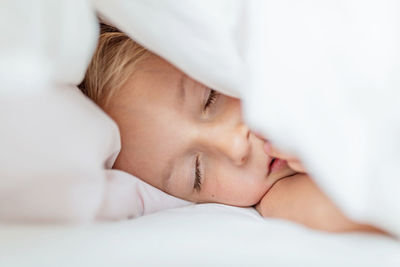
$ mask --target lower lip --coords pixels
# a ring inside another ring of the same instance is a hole
[[[284,168],[284,167],[287,163],[287,161],[285,160],[280,159],[276,159],[272,164],[270,168],[270,171],[268,172],[272,173],[280,170]]]

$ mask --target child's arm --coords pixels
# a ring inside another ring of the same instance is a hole
[[[257,211],[264,217],[270,217],[287,219],[304,225],[311,228],[321,230],[333,232],[362,231],[383,232],[371,226],[356,223],[347,218],[317,186],[306,174],[298,174],[281,180],[276,183],[256,206]]]

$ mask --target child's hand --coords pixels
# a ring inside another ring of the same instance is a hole
[[[305,173],[307,172],[303,165],[301,164],[300,160],[293,156],[282,152],[275,147],[271,145],[270,141],[265,141],[264,147],[264,151],[268,156],[272,157],[286,160],[288,164],[291,169],[297,172]]]
[[[305,167],[301,164],[300,160],[293,156],[288,154],[283,153],[273,146],[271,144],[266,138],[258,133],[254,132],[255,135],[260,139],[264,140],[264,152],[269,156],[281,159],[286,160],[290,168],[297,172],[302,173],[306,173]]]
[[[335,205],[317,186],[306,174],[297,174],[293,176],[279,180],[268,192],[256,206],[257,211],[264,217],[280,218],[299,223],[311,228],[332,232],[363,231],[382,233],[379,229],[371,226],[354,222],[345,216]]]
[[[264,148],[265,153],[270,156],[273,157],[281,159],[286,160],[290,168],[297,172],[303,173],[307,173],[304,167],[299,160],[295,157],[291,155],[286,154],[273,147],[269,141],[265,141]]]

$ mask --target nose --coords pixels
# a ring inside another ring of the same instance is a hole
[[[249,157],[251,147],[250,142],[250,131],[248,127],[243,123],[239,123],[233,126],[231,125],[224,125],[215,127],[211,130],[212,134],[208,137],[208,141],[209,145],[228,158],[236,165],[240,166],[246,163]]]

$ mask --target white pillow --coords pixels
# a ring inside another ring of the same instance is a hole
[[[2,166],[0,170],[0,218],[10,220],[65,220],[69,221],[82,220],[89,220],[94,217],[101,204],[104,192],[105,176],[104,167],[112,162],[120,148],[119,132],[115,123],[92,102],[88,99],[74,86],[59,86],[58,88],[42,89],[25,95],[4,93],[0,98],[1,115],[0,145],[1,149],[0,156]]]
[[[0,21],[2,36],[0,46],[0,221],[48,221],[77,222],[90,221],[96,219],[119,219],[138,216],[164,207],[181,205],[188,203],[175,199],[127,174],[116,171],[109,171],[120,149],[120,135],[116,124],[97,106],[80,92],[75,85],[81,81],[96,45],[98,24],[90,2],[78,0],[57,1],[57,5],[47,1],[10,1],[3,2],[0,11]]]

